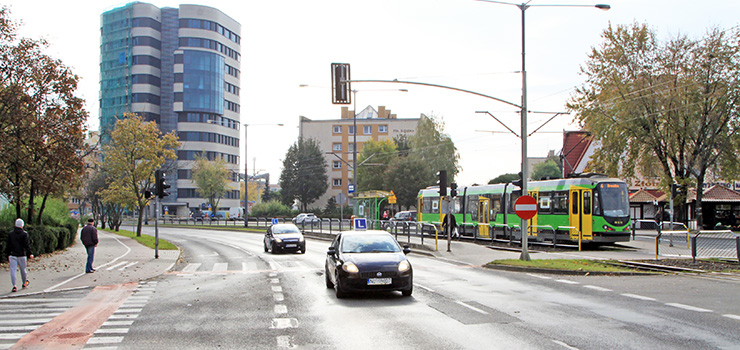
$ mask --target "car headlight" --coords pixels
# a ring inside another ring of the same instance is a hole
[[[274,237],[274,241],[277,243],[281,243],[282,241],[283,240],[277,237]]]
[[[305,240],[303,236],[300,236],[299,238],[299,242],[303,242]]]
[[[404,272],[409,270],[411,266],[407,260],[402,260],[398,265],[398,271],[400,272]]]
[[[359,271],[358,267],[353,263],[349,262],[350,263],[344,263],[342,266],[343,270],[344,270],[349,273],[358,273]]]

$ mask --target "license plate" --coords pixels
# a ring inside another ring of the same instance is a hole
[[[298,246],[295,244],[286,244],[286,246],[284,247],[289,248],[294,248]]]
[[[367,285],[387,285],[392,284],[392,278],[372,278],[368,279]]]

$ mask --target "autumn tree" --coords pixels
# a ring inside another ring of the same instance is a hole
[[[299,138],[299,140],[290,147],[283,161],[283,168],[280,178],[281,195],[282,201],[286,206],[292,206],[294,199],[300,202],[301,210],[305,211],[309,205],[324,194],[328,187],[328,177],[326,173],[326,162],[319,146],[318,141],[311,139]]]
[[[655,33],[645,25],[635,23],[628,26],[608,27],[602,35],[604,40],[600,47],[593,49],[582,71],[587,79],[568,104],[569,108],[577,112],[577,120],[601,143],[592,160],[593,170],[615,176],[633,178],[637,174],[657,173],[665,191],[673,181],[685,185],[693,181],[697,194],[696,216],[698,224],[702,224],[702,188],[707,176],[721,174],[731,179],[740,174],[737,155],[739,143],[737,130],[740,125],[738,113],[738,100],[740,96],[740,50],[738,30],[710,30],[703,39],[695,40],[680,35],[664,43],[658,40]]]
[[[40,223],[48,196],[62,195],[64,191],[78,185],[84,172],[82,159],[87,152],[84,148],[85,124],[87,117],[83,100],[75,96],[79,77],[73,74],[62,62],[43,53],[48,46],[47,41],[16,37],[17,26],[9,17],[9,9],[3,6],[0,10],[0,61],[3,65],[0,74],[0,152],[0,192],[7,195],[15,206],[17,216],[21,217],[25,201],[28,209],[26,221]],[[40,197],[42,202],[37,206],[36,201]]]
[[[398,157],[396,149],[396,145],[393,140],[386,139],[377,141],[371,140],[364,142],[362,146],[362,150],[358,155],[357,166],[358,164],[357,175],[357,191],[376,190],[391,190],[387,178],[389,167]]]
[[[220,200],[229,189],[228,184],[230,171],[225,160],[221,158],[210,160],[204,156],[197,156],[195,162],[192,172],[192,179],[195,183],[197,187],[197,191],[201,197],[206,198],[208,203],[212,209],[212,214],[215,214],[219,206]]]
[[[144,191],[154,192],[155,180],[154,175],[156,170],[161,168],[167,160],[175,159],[176,155],[175,149],[181,145],[173,133],[163,135],[155,122],[145,122],[140,116],[127,113],[116,123],[109,142],[103,146],[104,161],[102,165],[110,178],[110,185],[103,193],[104,201],[122,205],[131,210],[137,210],[142,214],[150,201],[144,196]],[[137,236],[141,236],[142,215],[139,215],[137,226]]]

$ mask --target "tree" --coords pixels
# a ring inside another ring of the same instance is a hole
[[[328,187],[328,178],[326,172],[326,161],[320,149],[318,142],[314,139],[309,139],[299,138],[299,140],[290,147],[286,154],[283,164],[283,169],[281,173],[280,180],[282,202],[287,206],[291,206],[295,200],[298,200],[302,211],[305,211],[309,204],[313,202],[324,194]]]
[[[562,173],[561,169],[555,161],[549,159],[542,163],[535,164],[532,170],[531,179],[535,180],[546,179],[554,179],[561,178]]]
[[[200,196],[206,199],[212,209],[212,214],[215,215],[221,199],[228,189],[229,174],[230,172],[224,159],[220,158],[210,161],[204,156],[196,156],[195,163],[192,172],[192,179],[198,188],[197,191]]]
[[[437,172],[432,170],[428,164],[419,158],[407,157],[400,157],[392,164],[388,170],[387,175],[389,186],[394,192],[397,198],[397,204],[402,207],[408,208],[417,206],[418,191],[430,185],[429,174],[432,174],[432,180]]]
[[[391,140],[386,139],[378,141],[370,140],[364,143],[362,152],[358,156],[358,168],[357,191],[376,190],[389,190],[390,188],[386,177],[389,168],[393,161],[398,158],[396,148],[396,144]]]
[[[110,185],[103,193],[104,201],[120,205],[132,210],[136,209],[142,214],[149,202],[144,196],[144,190],[153,192],[156,181],[154,177],[155,171],[163,166],[168,159],[175,159],[176,155],[175,149],[181,145],[173,133],[163,135],[155,122],[146,122],[138,115],[127,113],[121,119],[117,121],[109,142],[103,147],[104,159],[103,167],[111,179]],[[142,215],[139,215],[137,226],[137,236],[141,236]]]
[[[519,180],[520,176],[519,174],[511,173],[507,173],[498,176],[489,181],[488,184],[510,183],[511,182],[517,180]]]
[[[19,218],[27,200],[27,222],[40,224],[43,211],[49,195],[62,195],[65,190],[77,186],[84,172],[82,159],[86,152],[83,145],[87,115],[83,100],[74,95],[79,78],[60,62],[42,52],[49,44],[45,41],[16,37],[17,26],[9,17],[9,9],[3,6],[0,10],[0,61],[3,67],[0,71],[0,146],[0,192],[7,195],[15,206]],[[37,210],[36,197],[43,198]]]
[[[666,192],[673,181],[686,185],[693,178],[697,192],[696,214],[698,225],[702,224],[701,204],[703,183],[709,173],[721,173],[729,178],[735,178],[740,172],[737,158],[739,117],[737,111],[740,94],[740,50],[738,30],[710,30],[702,40],[691,40],[684,36],[679,36],[662,44],[647,26],[635,23],[630,26],[609,27],[603,34],[604,41],[601,47],[593,49],[582,71],[587,79],[567,106],[577,112],[577,120],[601,143],[592,160],[592,169],[610,175],[631,178],[638,172],[644,174],[656,171]]]
[[[416,134],[409,138],[411,149],[409,155],[409,159],[418,160],[428,165],[428,172],[424,177],[424,185],[436,184],[436,173],[440,170],[446,170],[448,175],[448,182],[455,182],[455,176],[459,172],[460,168],[458,164],[459,159],[459,155],[456,148],[449,135],[444,134],[444,123],[438,119],[435,115],[428,116],[423,114],[418,124]]]

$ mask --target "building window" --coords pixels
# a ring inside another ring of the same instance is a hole
[[[338,152],[338,151],[342,151],[342,144],[340,143],[334,143],[333,146],[333,151]]]
[[[342,126],[333,126],[333,133],[337,134],[341,134],[342,132]]]
[[[333,161],[333,169],[341,169],[342,167],[342,165],[341,161]]]
[[[342,185],[342,180],[341,178],[339,179],[333,179],[333,186],[336,187],[341,187]]]
[[[348,131],[349,135],[354,135],[355,133],[355,127],[353,126],[348,126],[349,132]]]
[[[363,134],[367,135],[371,135],[372,133],[372,126],[370,125],[363,127]]]
[[[349,148],[348,151],[350,152],[354,152],[355,150],[354,143],[350,143],[348,147]]]
[[[379,125],[378,128],[379,133],[387,133],[388,131],[388,126],[386,125]]]

